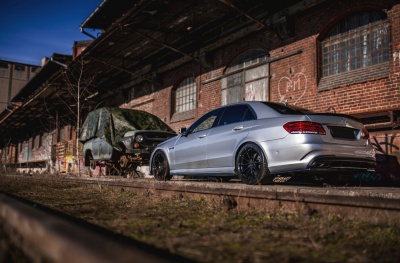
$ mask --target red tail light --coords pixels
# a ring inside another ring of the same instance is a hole
[[[312,122],[301,121],[298,121],[294,122],[289,122],[282,126],[286,131],[292,134],[316,134],[325,135],[326,133],[322,125],[318,123]]]
[[[369,139],[369,133],[366,128],[363,128],[362,130],[361,137],[364,139]]]

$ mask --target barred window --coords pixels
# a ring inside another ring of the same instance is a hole
[[[243,69],[250,66],[261,63],[266,61],[268,57],[267,53],[263,50],[261,49],[253,49],[245,52],[235,58],[226,70],[225,73],[230,73],[237,70]]]
[[[373,11],[371,12],[363,12],[354,14],[348,17],[333,27],[326,38],[322,42],[322,77],[329,76],[361,68],[370,66],[389,61],[389,24],[385,13]]]
[[[197,96],[197,87],[195,78],[192,75],[191,77],[185,78],[177,87],[174,93],[175,95],[175,107],[174,112],[177,113],[192,110],[196,108]]]

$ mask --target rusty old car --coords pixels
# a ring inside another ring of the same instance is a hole
[[[148,165],[151,152],[158,144],[176,135],[176,133],[166,124],[156,116],[144,111],[119,108],[103,107],[90,112],[82,126],[80,140],[83,145],[84,160],[85,166],[89,167],[93,171],[98,166],[102,166],[107,167],[111,174],[119,174],[123,175],[134,174],[138,166]]]

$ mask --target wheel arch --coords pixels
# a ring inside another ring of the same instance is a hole
[[[155,149],[152,153],[150,157],[149,164],[149,174],[152,175],[153,175],[152,168],[153,163],[153,159],[154,155],[158,152],[163,152],[167,159],[170,169],[171,169],[171,162],[169,154],[163,149],[161,148],[157,149]]]
[[[274,177],[270,172],[268,158],[264,148],[260,143],[257,143],[253,141],[248,141],[241,143],[235,154],[234,167],[235,176],[236,174],[241,180],[243,182],[247,184],[265,184],[272,183],[273,181],[273,177]],[[264,161],[263,160],[264,164],[260,170],[259,168],[259,170],[261,177],[257,176],[257,181],[250,180],[246,179],[246,175],[243,179],[240,175],[240,173],[238,170],[237,160],[239,159],[239,154],[241,151],[246,145],[253,145],[257,147],[258,147],[259,152],[260,150],[263,155]]]
[[[269,163],[269,159],[267,154],[263,146],[259,143],[254,141],[248,140],[244,141],[242,141],[238,146],[235,151],[233,162],[235,173],[236,175],[236,166],[237,158],[240,151],[246,144],[252,144],[256,145],[260,148],[264,155],[265,160],[266,158],[267,166]]]
[[[93,159],[93,155],[91,150],[90,149],[86,149],[84,155],[84,165],[86,166],[90,166],[90,161],[89,157],[92,156]]]

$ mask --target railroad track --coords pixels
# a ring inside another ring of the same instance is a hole
[[[245,209],[254,208],[271,211],[283,211],[311,215],[316,214],[325,216],[332,215],[373,223],[391,222],[400,223],[400,192],[398,188],[348,187],[328,188],[292,185],[282,185],[252,186],[239,183],[219,183],[203,181],[183,180],[176,180],[161,182],[151,179],[93,178],[71,178],[57,178],[56,180],[78,183],[82,183],[96,187],[108,187],[138,192],[154,192],[164,196],[180,195],[192,198],[202,198],[219,202],[229,209]],[[0,194],[0,232],[6,233],[11,242],[18,245],[35,262],[144,262],[192,262],[189,260],[111,232],[107,230],[54,211],[28,201],[5,194]],[[55,180],[55,178],[46,178],[38,177],[37,180]],[[7,262],[0,257],[0,263]]]
[[[262,185],[256,186],[239,183],[229,183],[186,180],[175,180],[162,182],[151,179],[143,179],[135,178],[131,179],[99,178],[65,178],[63,180],[123,189],[138,192],[153,191],[165,196],[178,195],[186,195],[195,198],[199,197],[220,202],[231,208],[247,209],[252,208],[271,211],[280,211],[307,214],[317,214],[325,216],[336,215],[346,218],[372,223],[391,222],[400,224],[400,188],[370,187],[317,187],[298,185]]]
[[[134,240],[80,220],[17,197],[6,194],[0,194],[0,263],[15,262],[44,262],[67,263],[75,262],[84,263],[110,263],[129,262],[158,263],[189,262],[193,261],[177,255],[173,255],[168,252]]]

